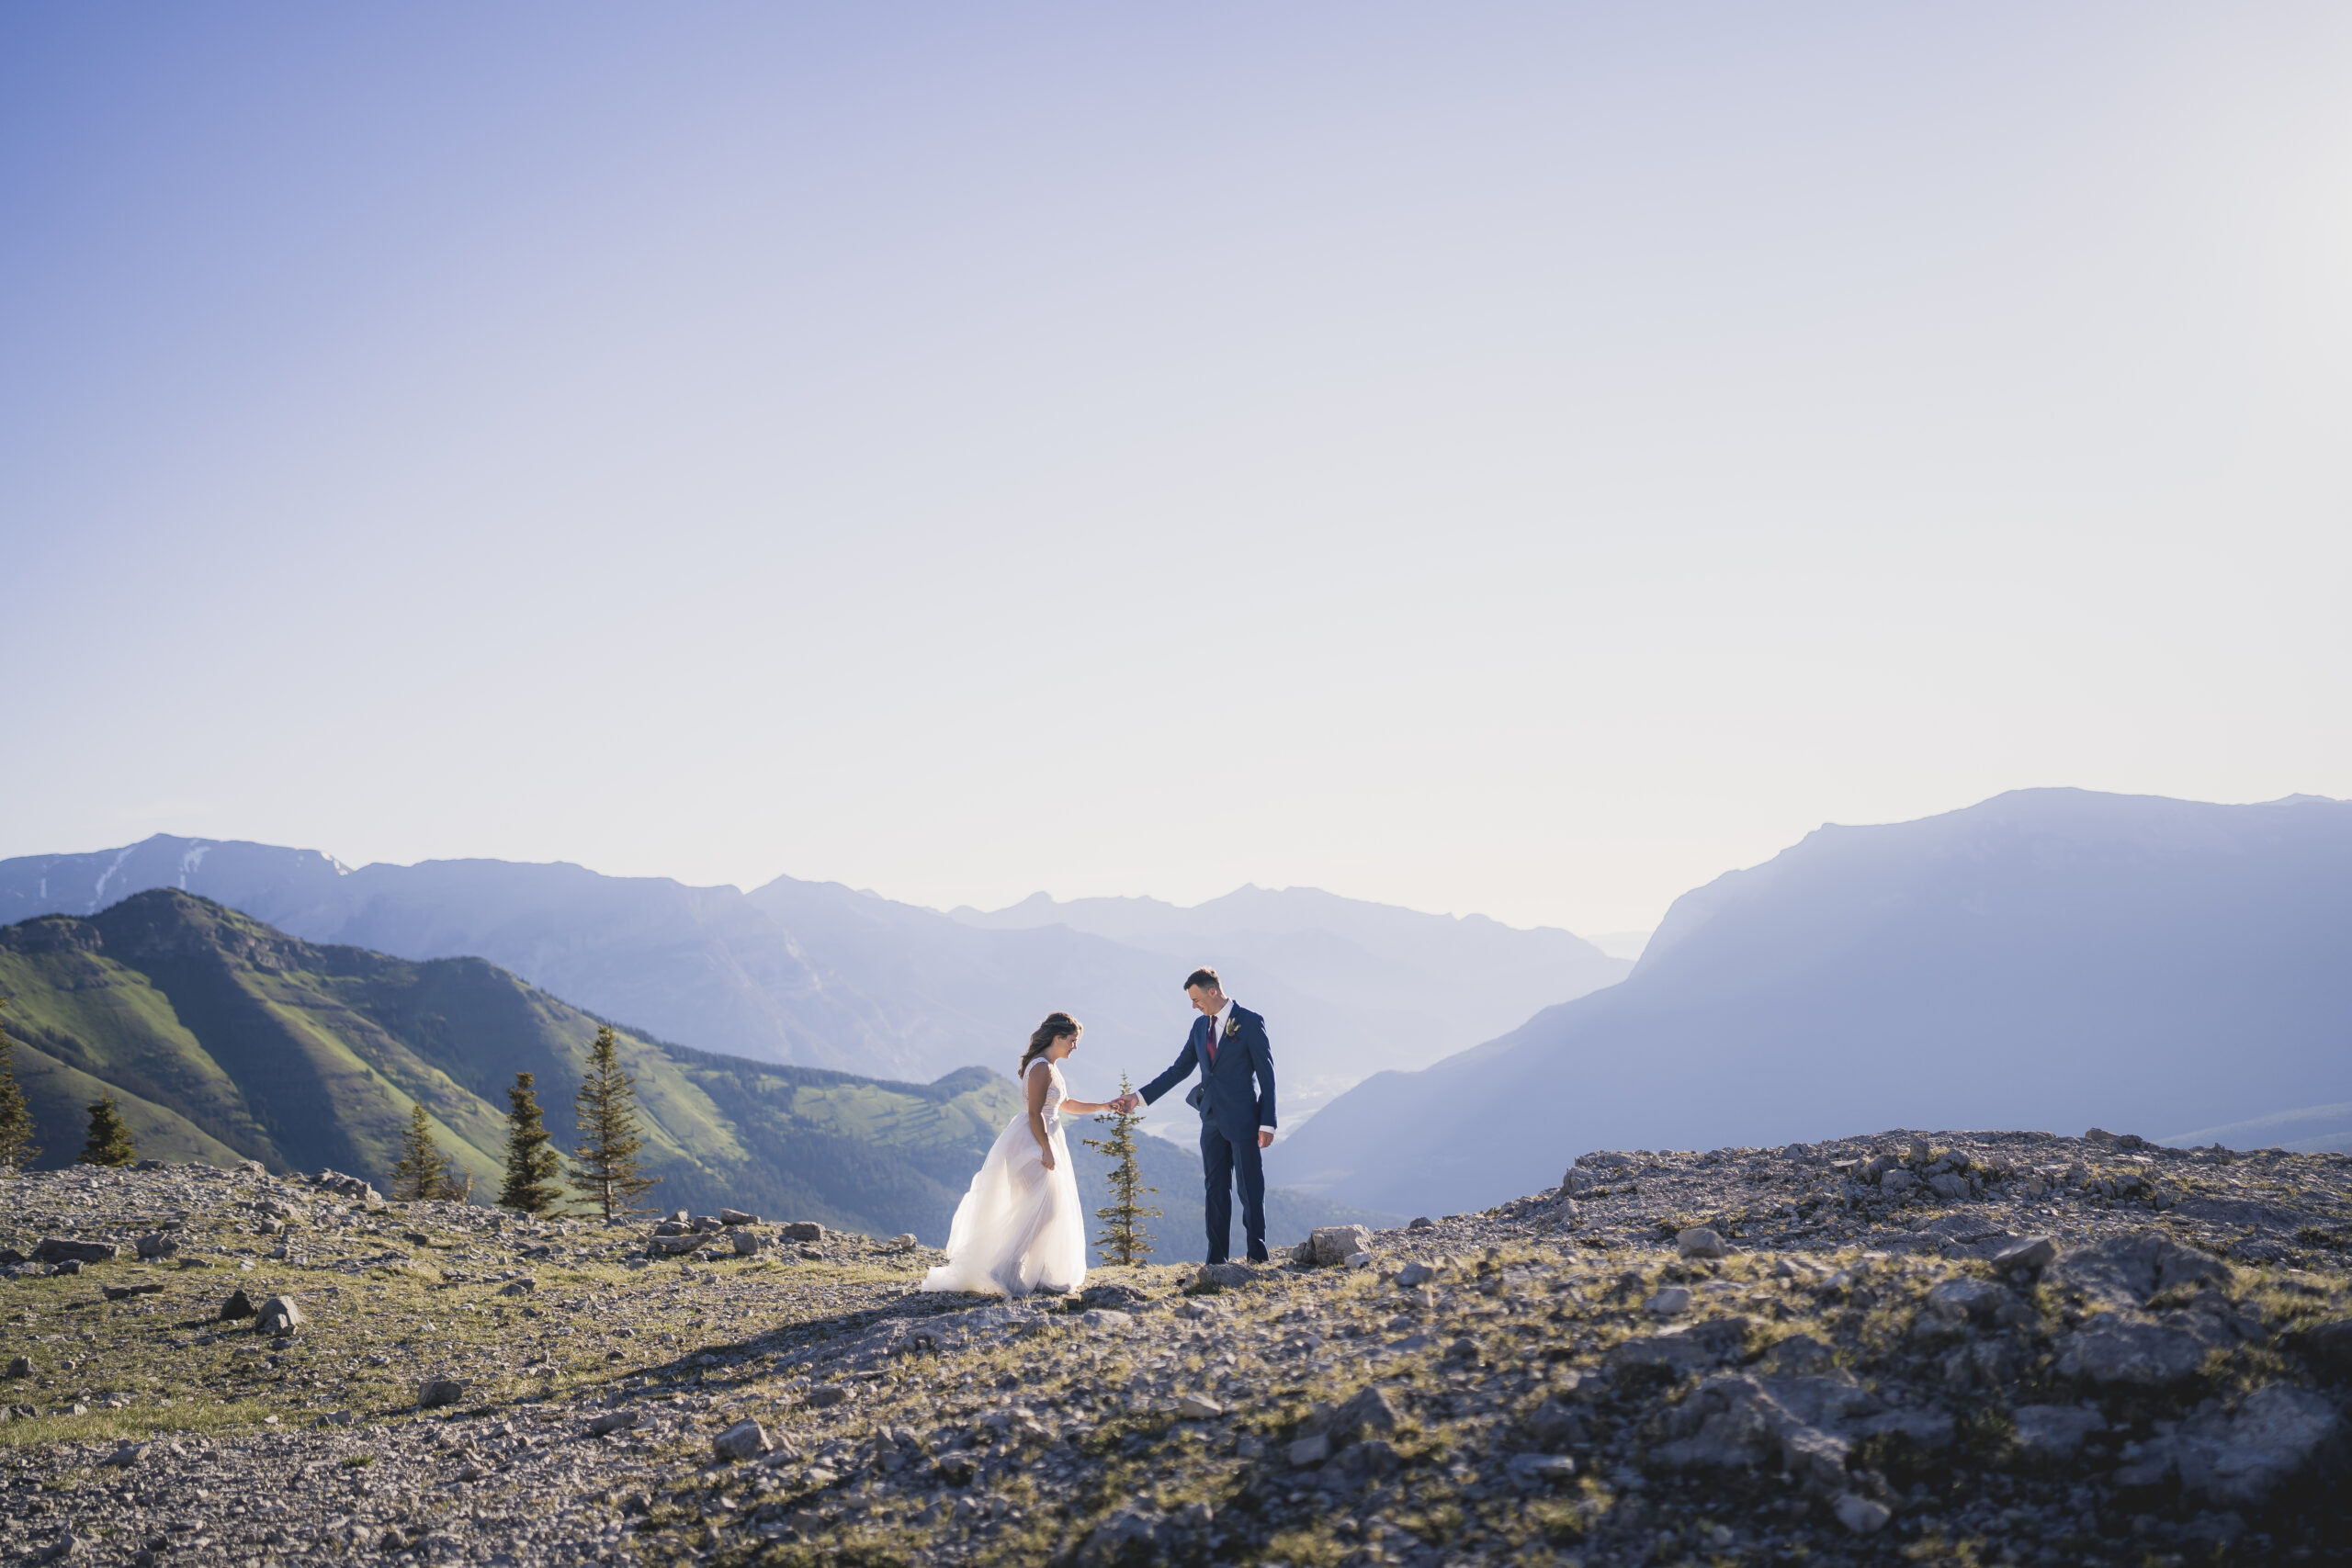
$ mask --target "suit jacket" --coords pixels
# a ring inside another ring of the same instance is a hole
[[[1186,1043],[1172,1066],[1139,1090],[1147,1102],[1153,1102],[1199,1069],[1204,1078],[1198,1107],[1204,1124],[1214,1124],[1230,1142],[1255,1144],[1259,1128],[1276,1127],[1276,1088],[1272,1053],[1262,1017],[1235,1004],[1224,1035],[1218,1040],[1214,1066],[1209,1059],[1208,1036],[1215,1021],[1205,1016],[1196,1018]]]

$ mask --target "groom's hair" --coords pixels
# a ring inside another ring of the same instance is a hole
[[[1188,990],[1195,987],[1222,992],[1221,983],[1216,970],[1206,967],[1202,967],[1193,971],[1184,983],[1184,988]]]

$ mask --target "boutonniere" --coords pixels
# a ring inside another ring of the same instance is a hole
[[[1224,1032],[1225,1037],[1229,1039],[1238,1035],[1240,1028],[1238,1018],[1229,1019]]]

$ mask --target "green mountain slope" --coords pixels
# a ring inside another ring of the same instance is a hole
[[[86,919],[53,914],[0,929],[0,982],[47,1165],[64,1164],[81,1145],[86,1101],[112,1088],[145,1155],[213,1160],[250,1156],[280,1170],[333,1168],[384,1180],[413,1100],[424,1103],[444,1148],[488,1196],[503,1164],[503,1090],[517,1070],[535,1073],[560,1139],[571,1124],[566,1101],[601,1021],[479,958],[402,961],[357,948],[308,943],[201,897],[162,888],[140,894]],[[646,1111],[649,1167],[664,1179],[653,1201],[706,1212],[723,1203],[876,1234],[911,1233],[938,1244],[971,1172],[1020,1101],[1012,1078],[968,1067],[925,1086],[713,1055],[619,1031],[621,1052]],[[1146,1139],[1147,1178],[1160,1188],[1162,1256],[1198,1256],[1201,1212],[1197,1168],[1184,1152]],[[1277,1242],[1357,1214],[1320,1200],[1284,1192],[1269,1200]],[[1100,1157],[1080,1149],[1078,1173],[1090,1208],[1107,1201]]]

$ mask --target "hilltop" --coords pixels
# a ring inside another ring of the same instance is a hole
[[[1102,1270],[1078,1297],[1012,1303],[910,1293],[933,1252],[743,1224],[680,1258],[649,1261],[650,1236],[445,1205],[382,1206],[344,1183],[205,1168],[40,1173],[7,1185],[8,1244],[122,1253],[73,1273],[8,1268],[0,1355],[20,1358],[0,1439],[6,1549],[114,1564],[182,1555],[306,1560],[365,1551],[396,1562],[1127,1564],[1641,1563],[2237,1564],[2344,1561],[2346,1375],[2352,1375],[2352,1161],[2337,1156],[2171,1151],[2109,1135],[1903,1132],[1801,1146],[1589,1154],[1555,1186],[1487,1213],[1328,1236],[1329,1266]],[[308,1321],[276,1337],[220,1313],[231,1292],[290,1295]]]

